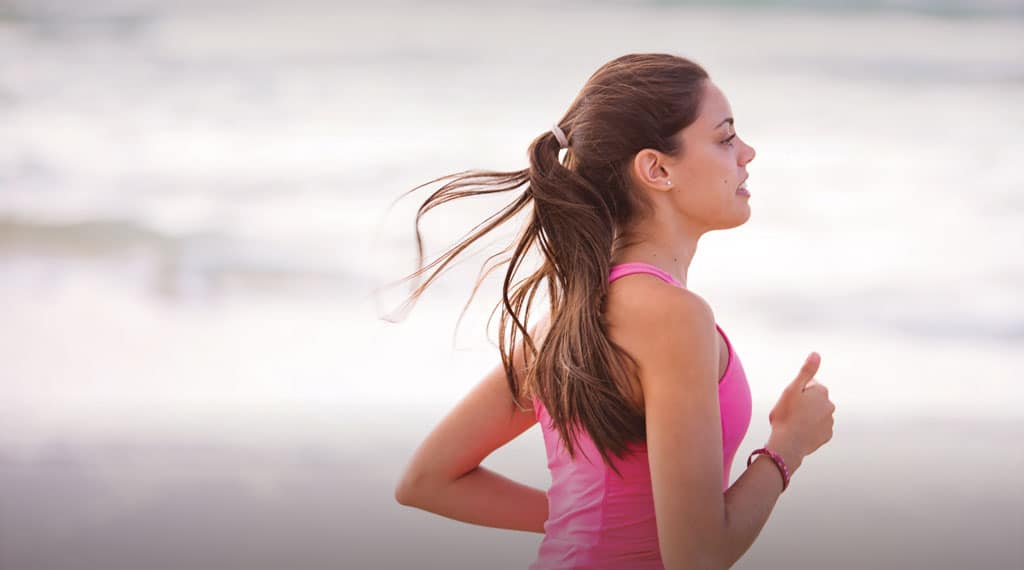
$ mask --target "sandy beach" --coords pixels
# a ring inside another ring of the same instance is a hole
[[[30,459],[13,459],[7,449],[0,450],[0,568],[102,570],[127,568],[226,569],[275,569],[524,568],[534,556],[541,535],[466,525],[395,504],[392,498],[393,480],[415,437],[362,449],[330,441],[326,439],[282,448],[189,442],[112,443],[104,446],[54,442]],[[829,446],[805,461],[757,541],[735,569],[1010,569],[1020,567],[1024,498],[1019,484],[1021,424],[973,422],[937,423],[923,421],[861,424],[847,418]],[[539,433],[535,427],[509,448],[490,457],[484,465],[543,489],[548,483]],[[367,433],[385,426],[364,425]]]

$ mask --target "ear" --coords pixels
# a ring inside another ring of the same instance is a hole
[[[672,190],[677,183],[669,184],[670,177],[663,164],[665,159],[664,154],[652,149],[643,149],[635,155],[632,165],[632,169],[635,180],[642,185],[658,190]]]

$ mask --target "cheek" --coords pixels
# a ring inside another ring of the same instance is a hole
[[[738,182],[734,167],[727,161],[721,159],[721,157],[717,157],[710,159],[705,163],[705,168],[695,175],[695,181],[699,181],[699,187],[712,191],[716,193],[722,190],[735,186]]]
[[[683,167],[681,174],[684,178],[690,181],[693,188],[701,188],[717,192],[723,189],[734,188],[739,183],[736,173],[736,151],[731,147],[710,145],[699,148],[695,148],[688,164]]]
[[[739,183],[739,177],[736,171],[736,167],[735,152],[730,152],[718,165],[718,169],[716,173],[716,182],[719,187],[730,189],[734,189]]]

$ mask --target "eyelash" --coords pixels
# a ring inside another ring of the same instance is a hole
[[[736,134],[734,134],[732,135],[723,141],[722,140],[723,144],[730,145],[731,147],[732,143],[731,142],[734,137],[735,139]]]

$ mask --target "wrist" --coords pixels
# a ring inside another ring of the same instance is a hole
[[[774,452],[780,456],[791,474],[797,470],[802,463],[804,455],[798,451],[796,447],[787,439],[773,434],[765,445],[766,448]]]

